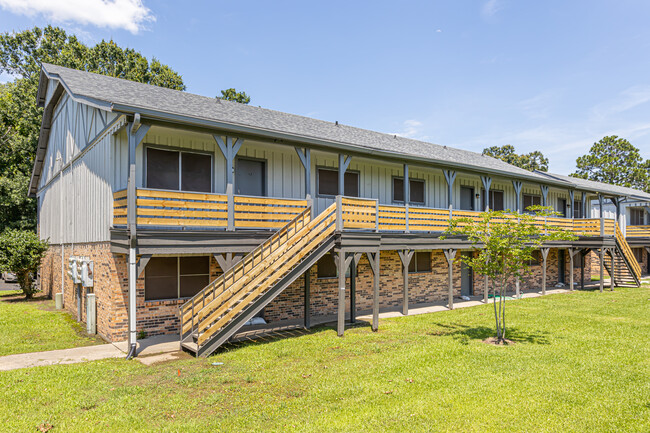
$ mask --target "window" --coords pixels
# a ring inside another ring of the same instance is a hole
[[[529,213],[531,212],[527,210],[528,207],[541,205],[541,196],[537,195],[525,194],[523,194],[523,206],[524,212]]]
[[[425,204],[425,181],[418,179],[409,179],[410,197],[409,203],[420,204]],[[393,202],[404,202],[404,178],[394,177],[393,180]]]
[[[410,262],[408,270],[409,273],[414,273],[429,272],[432,270],[431,263],[431,253],[428,251],[416,251]]]
[[[317,278],[337,278],[338,276],[337,267],[335,262],[336,258],[335,254],[328,253],[318,260],[317,265]],[[350,277],[350,268],[348,267],[345,274],[346,278]]]
[[[565,217],[569,216],[567,214],[567,200],[564,198],[558,198],[557,202],[557,206],[556,210],[561,216]]]
[[[317,265],[317,278],[337,278],[337,268],[332,254],[325,254],[322,258],[318,260]]]
[[[577,200],[574,200],[573,209],[573,218],[583,218],[582,211],[582,202]]]
[[[632,251],[635,258],[638,263],[641,264],[643,263],[643,248],[632,248]]]
[[[640,208],[630,208],[630,225],[644,225],[644,209]]]
[[[212,155],[203,153],[188,152],[172,150],[165,150],[148,147],[146,151],[146,188],[203,192],[211,192],[212,178]]]
[[[465,186],[460,186],[460,210],[467,210],[471,211],[475,210],[474,207],[474,188]]]
[[[504,192],[497,190],[490,190],[490,209],[496,211],[500,211],[504,210]],[[482,189],[482,201],[483,209],[487,209],[487,205],[485,199],[486,197],[486,193],[484,189]]]
[[[150,259],[145,269],[145,300],[161,300],[185,298],[193,296],[209,284],[210,280],[209,267],[210,260],[209,256],[190,256],[188,257],[155,257]]]
[[[326,169],[320,168],[317,173],[318,175],[318,195],[334,196],[339,194],[338,187],[338,177],[339,173],[338,170],[332,169]],[[354,197],[359,197],[359,172],[346,171],[344,175],[344,195]]]

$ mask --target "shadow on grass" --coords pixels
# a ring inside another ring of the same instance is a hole
[[[328,323],[316,325],[308,329],[298,325],[290,327],[287,329],[258,330],[261,332],[237,338],[237,341],[231,341],[224,344],[217,349],[211,356],[238,349],[251,346],[259,346],[290,338],[294,338],[321,333],[327,331],[335,330],[336,326]],[[364,321],[358,321],[353,324],[346,322],[346,330],[353,328],[371,327],[369,323]]]
[[[427,332],[427,335],[434,336],[450,336],[464,344],[469,344],[470,340],[483,340],[496,335],[496,331],[494,327],[480,326],[473,327],[466,325],[456,323],[452,324],[434,323],[439,329]],[[515,327],[506,327],[506,338],[517,343],[543,344],[542,345],[550,344],[546,334],[539,332],[528,332]]]

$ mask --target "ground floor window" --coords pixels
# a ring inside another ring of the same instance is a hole
[[[431,263],[431,251],[416,251],[412,258],[408,269],[409,273],[414,273],[431,272],[432,268]]]
[[[643,261],[643,248],[632,248],[632,249],[634,256],[638,263],[642,263]]]
[[[328,253],[318,260],[317,265],[317,278],[337,278],[338,276],[337,268],[335,260],[337,259],[335,254]],[[346,278],[350,276],[350,270],[349,267],[346,271]]]
[[[209,270],[210,262],[209,256],[190,256],[188,257],[154,257],[150,259],[145,269],[145,300],[161,300],[187,298],[193,296],[209,284],[210,276]]]

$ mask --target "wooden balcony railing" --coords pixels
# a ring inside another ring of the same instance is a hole
[[[342,229],[361,230],[427,232],[443,232],[448,226],[450,218],[469,218],[478,220],[481,212],[418,207],[408,207],[396,205],[386,205],[378,204],[377,200],[342,197],[341,201],[342,209]],[[587,236],[601,236],[601,219],[577,219],[553,217],[535,217],[536,224],[541,228],[545,227],[546,231],[558,228],[571,231],[578,235]],[[615,236],[615,220],[603,220],[603,235],[608,236]],[[497,224],[502,220],[494,218],[493,223]],[[513,215],[504,218],[518,218]]]
[[[480,212],[470,211],[378,204],[378,200],[346,197],[341,197],[337,212],[337,230],[361,230],[403,232],[443,232],[448,226],[450,218],[479,218]],[[144,189],[137,189],[137,227],[177,227],[226,229],[228,225],[228,197],[224,194],[212,194]],[[234,196],[233,220],[235,229],[277,229],[283,227],[308,207],[307,200],[243,196]],[[549,217],[536,217],[536,223],[549,231],[556,227],[571,231],[581,236],[601,236],[601,219],[577,219]],[[113,226],[123,226],[127,225],[127,206],[126,189],[114,193]],[[628,236],[650,236],[650,226],[628,226]],[[613,220],[606,219],[602,222],[604,236],[615,236],[615,224]],[[500,220],[492,220],[497,225]]]
[[[650,237],[650,225],[627,225],[625,229],[626,233],[626,237]]]
[[[226,194],[214,194],[145,189],[137,189],[136,205],[137,209],[137,227],[180,227],[225,229],[228,224],[228,199]],[[259,229],[273,229],[282,227],[307,208],[307,200],[278,199],[259,197],[234,196],[234,223],[236,228]],[[126,190],[114,192],[114,203],[113,226],[123,226],[127,224],[127,207]]]

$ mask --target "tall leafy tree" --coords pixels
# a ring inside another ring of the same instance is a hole
[[[14,77],[13,81],[0,86],[0,233],[7,228],[34,229],[36,224],[34,200],[26,198],[27,189],[39,134],[42,111],[35,103],[41,63],[49,63],[179,90],[185,90],[182,77],[168,66],[155,59],[149,60],[133,49],[120,47],[112,41],[102,41],[94,46],[89,47],[59,27],[48,26],[43,28],[36,27],[21,32],[0,34],[0,70]]]
[[[485,155],[500,159],[509,164],[531,171],[548,171],[549,160],[539,151],[535,151],[525,154],[520,155],[516,153],[514,146],[508,144],[503,146],[493,146],[484,149],[482,153]]]
[[[644,190],[650,192],[650,176],[648,172],[650,165],[650,160],[646,161],[642,158],[638,149],[625,139],[614,135],[608,136],[593,144],[588,154],[577,158],[576,163],[577,171],[569,176]]]
[[[221,90],[221,94],[222,96],[218,98],[221,99],[237,102],[244,104],[248,104],[251,99],[245,92],[237,92],[235,88],[228,88],[230,89]]]

